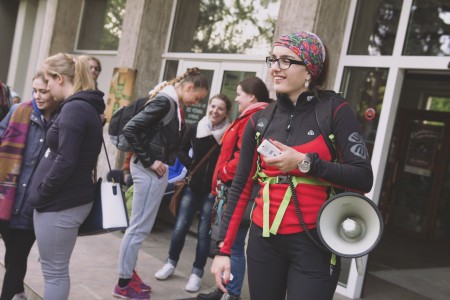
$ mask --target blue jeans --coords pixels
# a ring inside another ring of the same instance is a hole
[[[229,294],[236,295],[240,295],[245,275],[246,267],[245,244],[246,237],[247,235],[248,227],[241,227],[238,231],[236,238],[231,250],[231,273],[234,276],[232,281],[226,287]]]
[[[185,243],[186,236],[194,218],[196,211],[199,210],[200,212],[198,227],[198,239],[195,259],[193,266],[192,273],[197,275],[202,278],[209,252],[211,237],[210,229],[211,227],[211,214],[212,208],[215,198],[216,197],[209,193],[197,193],[188,187],[184,191],[181,199],[176,222],[172,235],[168,261],[176,266]]]

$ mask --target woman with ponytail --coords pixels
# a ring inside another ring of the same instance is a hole
[[[32,83],[32,99],[18,105],[15,111],[4,118],[5,126],[0,125],[0,198],[3,203],[10,203],[9,210],[2,205],[0,211],[0,235],[5,244],[5,272],[0,300],[21,300],[26,299],[24,287],[24,280],[26,273],[28,256],[36,238],[33,226],[33,209],[30,205],[26,193],[35,165],[42,157],[47,147],[46,138],[46,133],[55,118],[55,113],[59,105],[48,91],[44,73],[40,71],[35,74]]]
[[[47,300],[61,300],[68,299],[70,287],[69,266],[70,260],[76,241],[79,227],[88,215],[91,210],[94,198],[94,184],[92,180],[92,171],[95,167],[102,143],[102,128],[100,116],[104,112],[105,106],[102,92],[95,90],[95,84],[89,71],[89,58],[85,56],[73,57],[68,54],[60,53],[46,59],[43,66],[45,77],[48,82],[47,88],[50,93],[59,104],[59,113],[46,135],[48,148],[33,174],[29,190],[29,201],[34,210],[34,227],[40,258],[41,268],[44,275],[45,286],[43,298]]]
[[[130,224],[126,231],[122,240],[119,257],[119,279],[113,291],[113,296],[126,299],[150,299],[150,287],[143,283],[135,271],[138,255],[142,242],[146,239],[152,230],[161,201],[168,182],[168,166],[175,163],[185,126],[182,114],[181,105],[190,106],[198,103],[208,95],[208,82],[205,76],[199,73],[198,68],[193,68],[171,81],[160,85],[151,93],[150,97],[156,95],[148,105],[127,123],[122,132],[133,150],[130,169],[134,184],[134,190],[132,202],[132,212]],[[163,125],[161,121],[170,111],[175,111],[168,125]],[[170,109],[173,105],[177,109]]]

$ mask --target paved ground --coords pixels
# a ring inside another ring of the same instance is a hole
[[[114,299],[111,294],[117,279],[117,259],[122,233],[116,232],[90,237],[82,237],[78,239],[71,261],[71,289],[69,300]],[[151,300],[168,300],[195,299],[196,294],[185,292],[184,288],[190,274],[195,251],[196,239],[194,235],[189,235],[186,241],[185,248],[181,256],[180,261],[174,276],[166,281],[159,281],[154,278],[154,274],[163,264],[166,258],[170,240],[172,226],[160,221],[155,224],[153,232],[144,244],[139,256],[137,269],[143,280],[151,285],[153,289]],[[384,299],[389,300],[412,300],[445,299],[445,295],[441,298],[429,298],[413,292],[411,288],[403,287],[384,280],[379,276],[375,276],[369,273],[366,277],[366,281],[363,291],[363,299],[372,300]],[[38,252],[35,244],[30,255],[26,282],[30,289],[27,292],[30,300],[40,300],[43,293],[43,280],[38,259]],[[208,259],[201,292],[207,292],[214,284],[212,276],[209,271],[212,260]],[[249,300],[247,282],[245,282],[242,299]],[[0,242],[0,258],[4,257],[4,245]],[[347,298],[336,294],[333,300],[348,300]],[[5,270],[0,266],[0,279]],[[420,276],[416,278],[420,280]]]

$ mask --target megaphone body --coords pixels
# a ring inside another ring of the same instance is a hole
[[[383,229],[383,223],[381,215],[378,209],[372,200],[360,194],[349,192],[337,194],[337,195],[327,200],[322,206],[317,218],[317,230],[319,237],[327,249],[341,257],[354,258],[363,256],[371,251],[377,245],[381,238]]]

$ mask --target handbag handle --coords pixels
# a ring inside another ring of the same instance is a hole
[[[209,157],[212,153],[217,147],[217,144],[214,144],[210,150],[208,152],[199,162],[190,173],[188,176],[190,179],[200,167]]]
[[[110,173],[112,172],[110,171],[112,171],[110,162],[106,147],[104,140],[103,138],[102,141],[105,153],[107,160]],[[93,170],[93,176],[94,182],[97,182],[97,165],[96,165]],[[114,178],[113,181],[114,183]],[[98,161],[97,162],[98,164]]]

